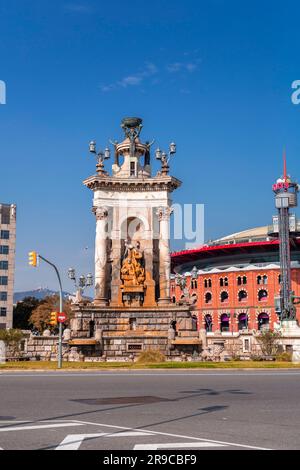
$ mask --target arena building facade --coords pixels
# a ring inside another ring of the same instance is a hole
[[[281,278],[279,260],[279,239],[270,236],[270,226],[265,226],[236,233],[210,242],[199,248],[172,253],[171,297],[174,303],[183,303],[190,300],[194,307],[194,315],[198,330],[206,330],[206,338],[234,338],[244,337],[243,341],[239,341],[240,351],[245,353],[250,352],[251,348],[249,335],[255,335],[260,330],[267,328],[273,329],[279,326],[279,299]],[[296,295],[300,296],[300,237],[292,240],[291,249],[292,289]],[[176,273],[185,278],[185,288],[176,281]],[[300,308],[297,307],[297,319],[300,320]]]

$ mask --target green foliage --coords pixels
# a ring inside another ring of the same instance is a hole
[[[13,327],[19,329],[29,329],[31,325],[29,320],[33,310],[42,302],[40,300],[34,297],[25,297],[22,301],[18,302],[14,308],[13,317]]]
[[[18,356],[19,352],[19,345],[24,336],[21,330],[15,329],[1,329],[0,332],[0,340],[1,340],[5,343],[6,347],[10,349],[10,354],[15,357]]]
[[[56,296],[48,296],[41,300],[36,308],[32,312],[29,320],[31,324],[41,332],[45,330],[49,325],[50,316],[51,312],[58,312],[59,306],[59,296],[55,295]],[[72,319],[71,302],[69,301],[64,301],[63,308],[64,314],[65,312],[69,321],[71,317]]]
[[[277,354],[279,350],[280,346],[279,341],[281,337],[281,333],[278,331],[264,330],[260,332],[260,334],[256,336],[256,338],[260,345],[263,354],[267,356],[273,356]]]
[[[146,350],[148,351],[143,351],[139,356],[137,360],[138,363],[142,363],[146,364],[153,363],[161,363],[165,361],[165,356],[160,351],[156,350]]]
[[[282,352],[284,353],[277,354],[276,357],[276,361],[285,362],[292,362],[292,353],[286,352]]]

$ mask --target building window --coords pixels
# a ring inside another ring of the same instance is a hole
[[[281,274],[279,274],[278,277],[278,283],[281,284]]]
[[[246,313],[240,313],[238,317],[238,331],[243,330],[248,328],[248,317]]]
[[[243,343],[243,352],[245,353],[250,352],[250,348],[251,344],[250,342],[250,338],[244,338]]]
[[[262,330],[269,329],[269,315],[266,313],[262,313],[258,315],[258,330]]]
[[[220,320],[220,328],[221,332],[228,332],[229,330],[229,315],[227,314],[222,314]]]
[[[4,255],[8,255],[9,253],[9,246],[5,245],[0,245],[0,254]]]
[[[193,289],[197,289],[197,280],[191,280],[191,288]]]
[[[206,314],[208,315],[205,315],[205,328],[206,332],[212,332],[212,325],[213,327],[212,316],[210,314]]]
[[[228,286],[228,278],[226,277],[224,278],[220,278],[220,285],[221,287]]]
[[[7,230],[1,230],[0,234],[0,238],[3,239],[7,239],[5,240],[9,239],[9,231]]]
[[[261,289],[260,291],[259,289],[258,296],[258,300],[261,301],[266,301],[268,298],[268,293],[265,289]]]
[[[204,287],[207,288],[211,288],[212,286],[212,280],[210,279],[205,279],[204,282]]]
[[[237,279],[237,284],[240,285],[246,285],[247,283],[247,277],[245,276],[239,276]]]
[[[238,301],[241,302],[245,302],[247,299],[248,295],[246,291],[245,290],[241,290],[240,292],[239,290],[238,297]]]
[[[262,276],[258,275],[260,276],[257,276],[257,284],[260,285],[262,284]]]
[[[5,307],[1,307],[0,310],[0,315],[1,317],[5,317],[7,314],[7,309]]]
[[[197,299],[197,294],[195,293],[191,295],[191,304],[194,305],[197,303],[198,297]]]
[[[264,275],[262,279],[263,280],[263,284],[266,285],[268,284],[268,276],[266,275]]]
[[[8,285],[8,277],[6,276],[0,276],[0,285]]]
[[[0,301],[7,301],[7,292],[3,291],[1,292],[0,293]]]
[[[136,174],[136,166],[135,162],[130,162],[130,176],[135,176]]]
[[[2,260],[0,262],[0,270],[8,270],[8,261]]]
[[[172,298],[172,303],[176,304],[174,303],[176,303],[176,298],[174,295]]]
[[[129,329],[133,331],[135,331],[137,327],[137,323],[136,318],[130,318],[129,321]]]
[[[222,291],[220,297],[221,303],[224,303],[228,302],[229,298],[229,295],[227,291]]]
[[[192,315],[192,331],[197,331],[198,329],[198,320],[196,315]]]
[[[208,291],[205,295],[205,303],[208,304],[212,302],[212,294],[209,292]]]

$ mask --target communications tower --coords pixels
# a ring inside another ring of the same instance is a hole
[[[277,233],[279,238],[279,246],[281,278],[280,306],[281,316],[281,321],[286,320],[295,320],[296,314],[296,310],[294,306],[295,300],[295,296],[291,289],[291,264],[290,247],[291,239],[297,235],[297,223],[295,215],[290,213],[290,208],[297,207],[297,194],[299,190],[299,185],[293,181],[287,173],[286,157],[284,153],[284,169],[283,176],[276,181],[272,188],[275,194],[275,205],[278,210],[278,216],[273,217],[274,233]]]

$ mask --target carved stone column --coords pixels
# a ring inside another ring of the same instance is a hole
[[[106,227],[108,215],[108,211],[106,207],[99,207],[93,209],[96,217],[96,230],[95,253],[95,295],[94,304],[106,306],[108,302],[107,297],[106,287],[107,267],[107,234]]]
[[[157,214],[159,221],[160,230],[159,231],[159,268],[160,290],[160,296],[158,302],[160,304],[168,304],[171,302],[170,295],[170,284],[171,262],[170,252],[169,235],[170,216],[172,212],[172,209],[168,207],[162,207],[157,210]]]

